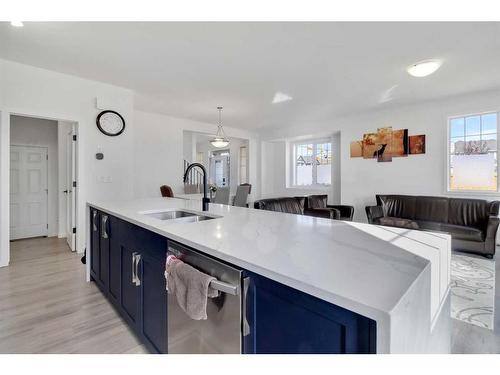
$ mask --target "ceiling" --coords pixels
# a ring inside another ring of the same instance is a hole
[[[217,122],[217,105],[224,106],[223,125],[251,130],[292,126],[304,126],[331,121],[335,117],[384,107],[417,102],[448,96],[500,87],[500,23],[222,23],[114,22],[92,23],[87,22],[41,23],[26,22],[24,28],[15,28],[3,21],[0,25],[0,57],[6,59],[129,88],[136,92],[135,108],[213,123]],[[413,78],[406,73],[406,66],[427,58],[443,58],[443,67],[427,78]],[[271,104],[276,91],[293,97],[293,101]]]

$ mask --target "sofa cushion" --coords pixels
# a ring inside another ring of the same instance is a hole
[[[384,216],[409,219],[411,220],[415,218],[416,196],[390,195],[377,195],[377,201],[383,208],[384,212]]]
[[[449,219],[447,223],[461,226],[465,226],[483,229],[486,227],[490,214],[490,207],[491,203],[485,200],[471,199],[449,198]]]
[[[430,197],[420,196],[416,198],[416,206],[415,219],[418,220],[448,223],[448,213],[449,199],[445,197]]]
[[[441,226],[441,231],[448,233],[452,236],[453,239],[470,241],[483,242],[485,237],[484,232],[479,229],[471,227],[462,226],[450,224],[443,223]]]
[[[407,219],[395,217],[382,217],[377,220],[377,223],[381,225],[395,227],[411,229],[419,229],[419,225],[414,221]]]
[[[430,221],[421,220],[417,220],[417,224],[419,225],[420,229],[424,230],[433,231],[440,231],[441,229],[441,224],[443,223]]]

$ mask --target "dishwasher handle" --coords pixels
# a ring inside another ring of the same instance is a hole
[[[227,283],[217,280],[212,280],[210,283],[210,287],[220,292],[229,294],[234,295],[239,295],[240,291],[240,289],[239,285],[235,285]]]
[[[210,282],[209,286],[214,289],[220,292],[236,296],[240,294],[240,286],[234,284],[228,283],[215,279]],[[175,249],[169,248],[167,254],[167,260],[169,255],[173,255],[183,262],[182,258],[183,253]],[[188,262],[184,262],[185,263],[196,269],[196,267],[191,266]]]

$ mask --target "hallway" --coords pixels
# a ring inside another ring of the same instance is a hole
[[[81,255],[70,252],[65,239],[52,237],[21,240],[11,242],[11,261],[8,267],[0,268],[0,353],[146,353],[145,349],[129,330],[126,325],[93,283],[85,283],[85,267],[80,261]]]

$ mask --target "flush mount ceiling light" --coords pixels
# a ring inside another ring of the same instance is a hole
[[[215,136],[210,142],[214,147],[221,148],[225,147],[229,145],[229,141],[226,136],[223,129],[222,124],[221,115],[222,117],[222,111],[223,107],[219,106],[217,108],[219,112],[219,119],[218,128],[217,132]]]
[[[293,98],[291,96],[281,92],[276,92],[273,98],[272,103],[275,104],[293,100]]]
[[[16,27],[23,27],[24,25],[22,21],[12,21],[10,22],[11,26]]]
[[[442,63],[440,60],[426,60],[413,64],[407,68],[407,72],[412,76],[417,77],[425,77],[433,73],[439,69]]]

